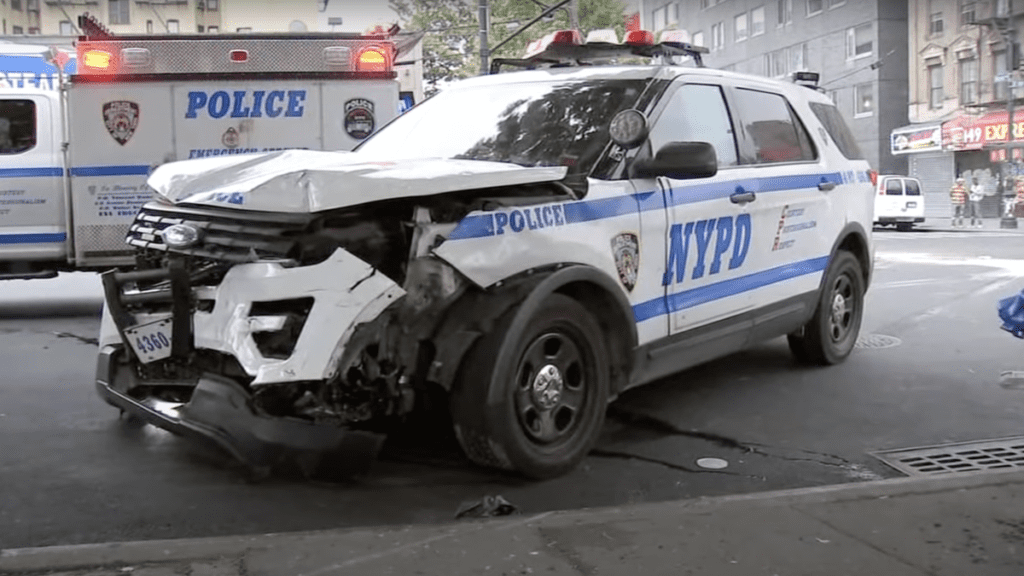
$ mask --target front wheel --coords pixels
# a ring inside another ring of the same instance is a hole
[[[861,265],[854,255],[846,251],[839,251],[829,267],[813,318],[799,332],[788,335],[789,348],[799,362],[811,365],[832,365],[842,362],[851,352],[857,340],[863,314],[865,283]]]
[[[593,446],[602,427],[609,394],[610,372],[606,348],[600,326],[578,301],[554,293],[541,304],[518,334],[508,333],[514,313],[478,342],[464,362],[459,381],[453,389],[451,403],[454,428],[459,441],[470,460],[480,465],[514,471],[535,479],[545,479],[565,474],[577,466]]]

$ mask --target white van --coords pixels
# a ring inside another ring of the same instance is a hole
[[[910,230],[915,223],[923,223],[925,219],[925,201],[921,189],[920,181],[911,177],[895,175],[879,175],[877,181],[877,188],[875,198],[874,225],[879,226],[894,226],[900,231]]]

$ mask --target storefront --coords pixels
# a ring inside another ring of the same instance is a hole
[[[942,124],[942,148],[953,153],[956,174],[965,178],[970,183],[974,177],[984,186],[986,196],[982,203],[982,214],[986,217],[1000,217],[1002,203],[997,190],[998,179],[1008,170],[1012,174],[1021,173],[1021,149],[1013,150],[1014,164],[1006,165],[1007,151],[1008,115],[1006,110],[998,110],[979,115],[963,114]],[[1024,110],[1015,110],[1012,130],[1014,143],[1024,146]]]
[[[948,191],[956,176],[953,152],[943,150],[942,139],[943,132],[941,123],[932,123],[906,126],[893,130],[890,141],[892,155],[908,155],[908,175],[920,179],[925,199],[925,218],[949,218],[950,208]]]

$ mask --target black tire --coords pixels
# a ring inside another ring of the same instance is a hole
[[[517,334],[509,333],[518,310],[513,310],[473,347],[463,363],[459,379],[452,391],[451,405],[454,428],[459,442],[469,459],[478,465],[512,471],[534,479],[545,479],[562,475],[574,469],[592,448],[603,424],[609,393],[610,371],[605,343],[600,326],[580,303],[564,295],[553,294],[544,301]]]
[[[913,223],[897,223],[896,226],[897,231],[903,232],[907,232],[913,230]]]
[[[804,364],[823,366],[841,363],[852,352],[858,336],[863,315],[865,284],[864,275],[858,259],[848,251],[839,251],[828,269],[813,318],[804,326],[801,332],[788,335],[789,346],[797,361]]]

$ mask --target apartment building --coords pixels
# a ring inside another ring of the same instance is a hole
[[[1014,49],[1009,47],[1020,42],[1019,28],[1024,24],[1024,0],[909,0],[910,16],[907,35],[910,46],[910,99],[908,103],[909,126],[892,133],[891,144],[895,152],[908,156],[910,173],[923,180],[930,217],[949,217],[948,189],[956,177],[978,178],[989,195],[983,202],[983,214],[990,217],[1001,214],[1001,200],[996,194],[997,180],[1007,173],[1022,173],[1020,148],[1013,151],[1013,162],[1006,162],[1010,116],[1007,105],[1013,106],[1013,143],[1024,146],[1024,106],[1020,99],[1021,90],[1012,88],[1011,83],[1020,81]]]
[[[907,124],[907,114],[902,104],[907,98],[907,2],[888,0],[631,0],[629,6],[639,13],[641,28],[657,31],[672,29],[685,30],[693,43],[707,46],[711,51],[705,60],[709,66],[772,77],[784,78],[794,71],[806,70],[821,73],[820,84],[834,100],[849,124],[871,165],[882,173],[905,173],[906,157],[892,154],[888,142],[891,130]]]

